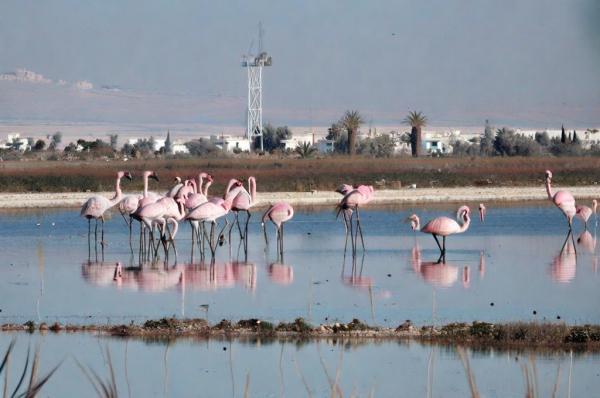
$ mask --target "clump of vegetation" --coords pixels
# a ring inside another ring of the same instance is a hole
[[[279,331],[288,331],[297,332],[303,334],[309,333],[313,330],[313,326],[307,322],[304,318],[300,317],[295,319],[293,323],[288,323],[282,322],[277,325],[276,330]]]

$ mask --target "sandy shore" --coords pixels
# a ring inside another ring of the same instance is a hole
[[[412,189],[406,188],[395,190],[376,190],[374,204],[383,204],[429,203],[442,202],[463,202],[516,201],[545,200],[547,196],[543,186],[537,187],[493,187],[437,188],[422,188]],[[96,193],[6,193],[0,194],[0,208],[37,208],[60,207],[78,207],[87,199]],[[286,201],[294,205],[332,205],[340,201],[340,195],[333,192],[323,191],[315,191],[313,192],[274,192],[258,193],[257,205],[261,206],[280,201]],[[600,186],[557,187],[556,189],[567,189],[578,199],[587,199],[600,198]],[[102,192],[98,194],[108,197],[114,196],[109,192]]]

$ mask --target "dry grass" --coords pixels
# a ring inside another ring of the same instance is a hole
[[[245,178],[254,174],[258,181],[258,189],[262,191],[289,191],[328,190],[333,189],[342,182],[369,183],[386,180],[380,187],[392,188],[415,183],[420,187],[441,186],[491,186],[536,185],[543,183],[543,170],[550,169],[554,172],[556,185],[590,185],[599,181],[596,171],[600,166],[600,158],[593,157],[577,158],[559,157],[504,158],[500,157],[486,158],[372,158],[357,156],[353,158],[343,157],[330,157],[319,159],[291,159],[270,157],[260,158],[176,159],[139,160],[124,162],[119,160],[107,161],[29,161],[6,161],[0,164],[0,190],[6,192],[95,191],[112,190],[114,182],[114,175],[117,170],[124,169],[131,171],[136,178],[132,183],[124,182],[125,189],[141,189],[142,183],[140,176],[142,171],[148,169],[157,171],[161,179],[158,188],[153,181],[151,189],[167,189],[175,176],[194,177],[202,170],[215,175],[216,181],[212,188],[219,193],[230,178]]]

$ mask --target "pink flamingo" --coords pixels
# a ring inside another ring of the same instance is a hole
[[[485,221],[485,216],[487,211],[485,205],[482,203],[479,204],[479,209],[480,221],[483,222]]]
[[[548,197],[563,213],[567,219],[569,227],[569,230],[572,230],[572,221],[577,212],[575,204],[575,200],[573,196],[570,192],[566,191],[558,191],[555,193],[553,193],[551,185],[552,179],[552,172],[546,169],[546,189]]]
[[[80,212],[80,216],[88,219],[88,244],[90,243],[91,227],[91,219],[96,219],[95,234],[95,241],[97,241],[97,235],[98,219],[100,219],[102,224],[101,241],[102,248],[104,245],[104,215],[106,211],[114,206],[122,200],[122,192],[120,186],[120,181],[124,176],[130,180],[132,179],[130,172],[119,171],[117,174],[115,186],[115,194],[113,198],[109,199],[99,195],[96,195],[89,198],[83,205]]]
[[[181,188],[183,188],[184,184],[181,178],[177,176],[174,180],[175,184],[170,190],[166,192],[165,196],[173,198],[177,195]]]
[[[355,188],[351,185],[347,184],[342,184],[336,188],[335,192],[340,194],[343,196],[344,196],[353,190]]]
[[[232,198],[232,210],[235,215],[235,222],[238,228],[240,238],[244,240],[244,247],[247,252],[247,240],[248,226],[251,215],[249,209],[255,204],[256,198],[256,178],[252,176],[248,178],[248,191],[241,185],[234,188],[227,193],[225,197],[228,198]],[[243,233],[239,221],[239,211],[245,211],[247,215],[244,232]],[[231,234],[232,225],[229,232]],[[230,234],[229,239],[231,240]]]
[[[263,214],[261,223],[263,230],[265,241],[268,247],[268,241],[265,223],[269,219],[276,227],[278,246],[278,254],[283,262],[283,235],[284,229],[283,224],[293,218],[294,210],[292,206],[285,202],[279,202],[274,204]]]
[[[360,233],[362,247],[365,251],[364,239],[362,229],[360,222],[359,208],[369,203],[374,198],[374,188],[371,186],[363,185],[359,185],[345,195],[337,207],[338,208],[337,215],[339,216],[340,212],[343,212],[344,221],[346,233],[345,250],[347,246],[348,230],[348,224],[350,224],[350,234],[354,256],[356,253],[357,241],[356,243],[357,235]],[[354,234],[352,220],[354,216],[354,211],[356,214],[356,231]],[[339,189],[343,190],[347,190],[347,186],[345,184]]]
[[[200,173],[198,180],[199,180],[198,187],[196,191],[188,195],[185,204],[186,208],[190,209],[190,210],[208,201],[208,190],[213,182],[213,177],[206,173]],[[203,181],[205,177],[207,179],[207,183],[203,187]]]
[[[176,254],[175,244],[173,240],[177,232],[178,226],[178,222],[185,216],[184,207],[184,199],[180,198],[176,199],[165,197],[153,203],[146,205],[136,213],[146,227],[152,232],[154,225],[158,225],[161,241],[165,249],[165,255],[168,255],[168,247],[166,243],[167,222],[171,221],[174,225],[174,230],[170,235],[169,241],[173,246]],[[155,257],[159,245],[154,250]]]
[[[411,215],[407,220],[410,221],[413,231],[420,231],[424,233],[432,234],[440,250],[440,257],[437,262],[445,262],[445,254],[446,250],[445,243],[446,237],[450,235],[464,232],[469,228],[471,220],[470,215],[470,210],[468,206],[461,206],[458,210],[457,215],[457,219],[459,222],[447,217],[438,217],[430,221],[421,228],[419,217],[415,214]],[[442,236],[443,242],[441,246],[437,236]]]
[[[589,219],[591,216],[596,214],[597,206],[597,201],[595,198],[592,202],[592,208],[589,207],[585,205],[577,205],[576,208],[576,217],[580,218],[584,223],[585,228],[587,231],[587,223]]]
[[[199,222],[197,223],[211,222],[210,242],[209,242],[213,260],[215,255],[217,243],[214,236],[215,228],[218,219],[225,216],[231,208],[231,200],[224,200],[223,203],[218,204],[208,201],[198,206],[189,212],[185,218],[185,219]],[[225,218],[225,224],[220,233],[219,234],[219,238],[221,238],[222,234],[228,223],[227,218]]]

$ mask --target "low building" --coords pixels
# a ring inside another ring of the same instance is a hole
[[[226,152],[249,152],[251,149],[251,141],[245,137],[241,136],[235,136],[237,137],[226,135],[212,135],[210,138],[210,142],[222,150]]]
[[[0,144],[0,149],[14,149],[23,152],[27,151],[31,149],[28,138],[21,138],[20,133],[13,133],[7,135],[7,139],[5,143]]]
[[[281,140],[284,150],[296,150],[294,149],[305,144],[311,145],[311,146],[315,145],[315,138],[314,134],[308,134],[296,135],[292,135],[291,139]]]

